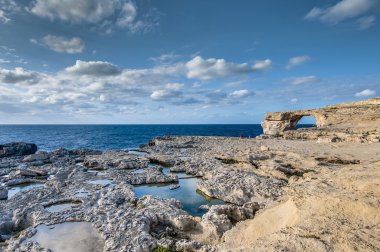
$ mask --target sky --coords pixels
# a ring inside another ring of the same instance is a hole
[[[260,123],[264,118],[266,112],[315,108],[337,103],[367,99],[380,96],[380,0],[265,0],[241,0],[233,1],[217,0],[65,0],[0,0],[0,124],[117,124]]]

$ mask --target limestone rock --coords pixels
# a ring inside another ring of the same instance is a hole
[[[44,152],[40,152],[38,153],[29,155],[24,157],[25,158],[21,161],[24,162],[32,162],[36,161],[45,162],[50,158],[50,155],[48,153]]]
[[[282,112],[270,112],[266,114],[266,118],[262,123],[264,134],[276,136],[282,136],[288,131],[295,130],[298,122],[305,116],[311,116],[315,117],[318,130],[306,130],[300,133],[304,135],[302,138],[307,139],[319,139],[318,142],[336,142],[337,140],[354,141],[363,141],[378,142],[380,126],[380,98],[375,98],[365,101],[344,103],[337,105],[329,106],[325,108]],[[298,134],[287,133],[286,136],[287,139],[296,138],[300,138]],[[327,136],[327,138],[321,138],[321,136]]]
[[[282,187],[285,185],[285,182],[277,179],[259,176],[253,173],[235,172],[229,171],[231,172],[220,172],[214,175],[211,179],[202,181],[198,184],[197,188],[208,196],[218,198],[235,204],[242,205],[248,202],[258,202],[262,203],[271,201],[283,195]]]

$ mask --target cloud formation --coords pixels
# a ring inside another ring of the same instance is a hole
[[[87,23],[97,25],[97,27],[107,33],[111,33],[115,27],[127,29],[133,32],[143,31],[144,32],[150,29],[158,24],[157,15],[152,14],[152,10],[141,19],[138,19],[138,12],[136,4],[130,0],[110,0],[106,1],[100,0],[64,0],[66,1],[58,0],[34,0],[29,9],[30,12],[40,17],[47,18],[52,21],[59,20],[65,22],[76,24]]]
[[[11,17],[10,19],[9,15],[15,12],[20,10],[19,6],[17,4],[14,0],[0,0],[0,23],[6,24],[11,22]]]
[[[266,60],[262,60],[256,61],[252,68],[255,71],[264,71],[270,69],[272,65],[272,61],[269,59],[264,59]]]
[[[299,56],[293,57],[289,59],[288,63],[285,68],[288,70],[290,70],[297,66],[304,64],[310,61],[311,59],[311,57],[306,55],[302,55],[304,56]]]
[[[183,94],[181,90],[184,88],[184,84],[178,83],[167,83],[164,89],[157,90],[153,92],[150,96],[152,100],[158,101],[169,100],[173,98],[178,98],[182,97],[182,93]]]
[[[104,20],[115,12],[116,8],[120,8],[121,1],[115,0],[104,1],[100,0],[83,0],[79,1],[75,0],[48,0],[50,1],[42,0],[37,0],[32,2],[32,7],[31,5],[30,11],[37,16],[44,17],[54,20],[58,19],[59,20],[75,23],[97,23]]]
[[[36,72],[28,71],[20,67],[17,67],[13,70],[9,70],[0,68],[0,81],[4,83],[11,84],[19,84],[17,83],[26,84],[34,84],[38,82],[41,79],[42,75]]]
[[[2,10],[0,8],[0,23],[4,23],[5,24],[9,22],[10,20],[6,15],[6,13]]]
[[[240,64],[229,62],[223,59],[218,59],[214,58],[204,59],[200,56],[196,56],[191,60],[186,63],[187,71],[188,69],[187,77],[193,79],[207,80],[224,77],[246,74],[257,71],[263,71],[267,69],[271,66],[271,61],[268,59],[261,61],[257,61],[252,67],[247,63],[242,63]]]
[[[375,21],[376,19],[374,15],[369,15],[371,16],[367,16],[360,18],[356,21],[358,26],[358,29],[361,30],[365,30],[369,28],[375,24]]]
[[[293,85],[302,85],[315,83],[319,81],[319,79],[315,76],[302,76],[300,77],[293,77],[285,79],[284,78],[284,82]]]
[[[311,20],[316,20],[320,21],[324,23],[332,24],[336,24],[345,20],[362,16],[371,11],[374,7],[379,6],[379,0],[342,0],[335,5],[325,8],[314,7],[305,17],[306,19]]]
[[[364,89],[366,90],[363,90],[360,92],[355,93],[355,96],[358,97],[365,97],[372,96],[376,95],[376,91],[374,90],[368,89]]]
[[[100,118],[102,114],[118,115],[135,113],[139,110],[139,116],[146,112],[151,115],[155,113],[152,104],[158,102],[166,108],[176,106],[190,106],[196,110],[203,107],[224,106],[230,106],[236,104],[243,104],[246,99],[254,94],[252,90],[244,89],[230,91],[221,84],[221,89],[199,87],[192,89],[193,81],[188,76],[189,69],[185,66],[187,62],[179,62],[157,65],[150,68],[134,69],[122,68],[107,61],[87,61],[77,60],[74,64],[54,73],[46,73],[30,71],[23,68],[7,69],[0,68],[0,100],[4,106],[0,107],[0,114],[9,113],[7,109],[26,115],[34,114],[38,118],[46,118],[50,115],[56,118],[61,114],[69,118],[82,118],[88,116],[94,118]],[[240,65],[232,63],[234,67]],[[252,72],[252,66],[248,66]],[[223,61],[229,66],[228,62]]]
[[[46,36],[39,40],[35,39],[31,39],[30,41],[35,44],[44,46],[56,52],[72,54],[76,53],[80,53],[84,51],[85,46],[83,41],[79,38],[75,37],[71,38],[71,39],[59,36],[50,35],[46,35]]]
[[[245,90],[237,90],[230,93],[229,96],[233,98],[240,99],[238,98],[243,98],[251,96],[255,93],[254,92],[249,90],[243,89]]]
[[[70,74],[79,75],[100,76],[105,76],[118,75],[121,73],[121,69],[117,66],[108,62],[100,61],[90,61],[86,62],[86,61],[77,60],[75,64],[75,65],[66,68],[65,71]]]

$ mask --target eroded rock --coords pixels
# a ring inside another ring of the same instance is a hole
[[[26,155],[33,154],[37,151],[37,147],[35,144],[31,143],[14,142],[16,143],[12,143],[4,144],[0,145],[0,158],[2,157],[15,156],[21,156]]]

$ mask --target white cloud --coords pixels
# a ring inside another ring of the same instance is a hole
[[[180,96],[182,93],[178,91],[173,90],[169,90],[163,89],[165,90],[157,90],[152,93],[150,97],[154,100],[158,101],[167,100]]]
[[[304,76],[300,77],[293,77],[286,79],[284,79],[284,82],[289,84],[296,85],[302,85],[315,83],[319,81],[319,79],[315,76]]]
[[[269,69],[272,65],[272,61],[270,59],[266,59],[264,60],[256,61],[252,68],[255,71],[264,71]]]
[[[306,63],[311,60],[311,57],[305,55],[303,56],[299,56],[293,57],[289,59],[288,63],[285,68],[288,70],[289,70],[295,67],[303,64]]]
[[[167,83],[169,84],[165,84],[167,85],[165,86],[167,90],[179,91],[179,90],[183,89],[185,85],[181,83]]]
[[[293,98],[289,101],[292,103],[297,103],[298,101],[298,99],[297,98]]]
[[[173,53],[169,53],[163,54],[157,57],[150,57],[149,60],[150,60],[157,64],[171,64],[173,63],[180,58],[180,55],[172,52]]]
[[[356,20],[358,27],[359,30],[365,30],[369,28],[374,25],[376,19],[375,16],[372,15],[368,16],[362,17]]]
[[[243,89],[245,90],[238,90],[234,91],[228,95],[231,97],[234,98],[244,98],[250,96],[251,96],[255,93],[253,91],[247,90]]]
[[[128,2],[123,5],[123,6],[119,17],[116,22],[117,25],[121,27],[128,27],[132,25],[137,15],[137,10],[135,5],[131,2]]]
[[[96,23],[101,21],[113,14],[120,4],[120,1],[114,0],[105,1],[99,0],[83,0],[79,1],[75,0],[48,0],[50,1],[42,0],[35,0],[32,4],[30,11],[36,15],[42,17],[46,17],[52,20],[58,19],[64,21],[76,23]]]
[[[11,22],[10,14],[11,14],[19,10],[20,9],[16,2],[12,0],[0,0],[0,25],[1,23],[5,24]]]
[[[374,96],[376,93],[376,91],[368,89],[366,89],[360,92],[355,93],[355,96],[358,97],[363,97]]]
[[[144,31],[144,32],[157,25],[157,15],[151,14],[152,11],[145,15],[143,19],[138,19],[138,11],[135,2],[130,0],[109,0],[105,1],[101,0],[48,0],[34,0],[28,10],[32,13],[38,16],[52,20],[60,20],[66,22],[78,24],[85,23],[95,24],[106,34],[112,33],[114,28],[117,27],[128,29],[132,32]]]
[[[0,64],[4,64],[9,63],[11,62],[9,60],[1,59],[0,60]]]
[[[0,9],[0,23],[4,23],[5,24],[9,22],[10,20],[11,19],[7,17],[5,12],[4,11]]]
[[[154,91],[150,96],[152,100],[160,101],[165,100],[169,100],[173,98],[178,98],[182,97],[183,94],[181,90],[183,89],[185,85],[180,83],[169,83],[167,84],[166,84],[164,89]]]
[[[37,83],[40,79],[42,75],[36,72],[28,71],[20,67],[17,67],[13,70],[9,70],[0,68],[0,81],[4,83],[13,84],[22,83],[29,84],[33,84]]]
[[[62,52],[71,54],[84,52],[83,51],[85,47],[84,43],[81,39],[76,37],[72,38],[71,39],[59,36],[47,35],[40,40],[32,39],[31,40],[32,43],[48,47],[50,49],[57,52]]]
[[[243,63],[239,64],[225,61],[224,59],[218,59],[214,58],[204,59],[200,56],[196,56],[191,60],[186,63],[187,71],[187,77],[192,79],[194,78],[202,80],[209,80],[215,78],[225,77],[243,74],[247,74],[251,72],[257,71],[261,71],[267,69],[271,64],[271,60],[257,61],[252,67],[247,63]]]
[[[64,70],[68,73],[78,75],[102,76],[105,76],[118,75],[121,73],[121,69],[119,67],[108,62],[98,61],[90,61],[86,62],[86,61],[77,60],[75,65],[73,66],[68,67]]]
[[[354,18],[365,14],[371,11],[375,7],[379,5],[379,0],[342,0],[333,6],[327,8],[323,8],[315,7],[307,14],[305,18],[309,20],[318,20],[322,22],[332,24],[336,24],[343,21],[347,19]]]

